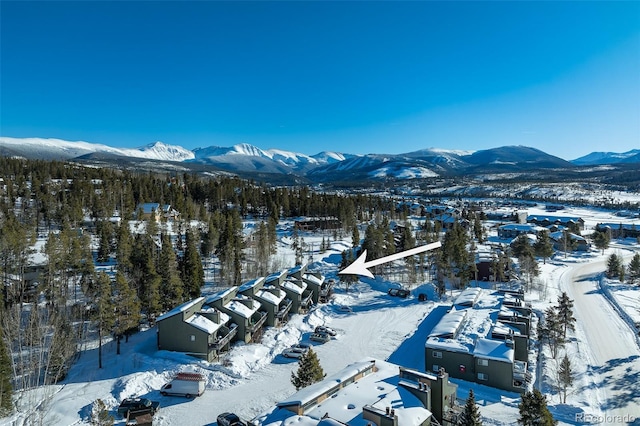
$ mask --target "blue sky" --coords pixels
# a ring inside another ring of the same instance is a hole
[[[569,160],[596,151],[625,151],[640,147],[640,2],[517,1],[473,2],[305,2],[237,2],[79,1],[12,2],[3,0],[0,5],[0,136],[49,137],[136,148],[158,140],[190,148],[241,143],[311,154],[326,150],[356,154],[408,152],[426,148],[476,150],[508,145],[528,145]]]

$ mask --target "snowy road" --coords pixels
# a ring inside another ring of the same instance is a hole
[[[596,262],[568,268],[561,277],[561,287],[574,301],[574,309],[578,329],[576,333],[583,346],[580,350],[590,353],[591,362],[587,370],[591,376],[591,391],[597,391],[603,418],[599,419],[608,424],[624,424],[638,422],[640,418],[640,352],[633,332],[627,323],[623,321],[602,293],[598,284],[599,276],[605,268],[604,262]]]

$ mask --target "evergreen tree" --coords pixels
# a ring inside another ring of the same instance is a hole
[[[529,238],[528,238],[527,234],[519,234],[513,242],[511,246],[512,250],[512,255],[519,259],[527,257],[533,257],[533,250],[529,242]]]
[[[475,239],[481,244],[484,242],[484,237],[485,233],[484,228],[480,219],[479,215],[474,215],[473,230]]]
[[[481,426],[482,424],[481,416],[478,408],[476,404],[473,389],[470,389],[468,398],[462,412],[458,418],[457,425],[462,426]]]
[[[186,294],[191,298],[199,297],[201,293],[201,289],[204,284],[204,270],[199,252],[197,246],[195,232],[193,229],[189,228],[186,232],[185,239],[185,248],[181,263],[181,277]]]
[[[99,272],[97,278],[95,300],[95,320],[98,331],[99,342],[98,355],[99,368],[102,368],[102,340],[104,335],[108,334],[112,331],[115,321],[115,317],[114,306],[112,296],[112,289],[111,280],[107,274],[103,272]]]
[[[565,258],[567,254],[569,252],[575,251],[577,248],[578,243],[576,242],[578,241],[573,238],[573,234],[567,229],[566,229],[562,231],[562,236],[563,250],[565,253]]]
[[[359,246],[360,244],[360,234],[357,225],[354,225],[352,229],[352,247],[355,248]]]
[[[567,393],[567,389],[573,385],[574,378],[574,374],[571,365],[570,361],[566,353],[560,364],[560,367],[558,371],[558,381],[563,393],[563,397],[562,402],[566,404]]]
[[[570,299],[565,291],[558,297],[557,316],[558,320],[562,326],[563,332],[563,338],[567,339],[566,338],[566,334],[568,328],[574,332],[576,319],[573,315],[573,300]]]
[[[550,238],[548,231],[543,231],[538,234],[537,240],[533,247],[535,255],[543,258],[543,263],[546,264],[546,259],[551,257],[554,253],[553,249],[553,245]]]
[[[144,270],[144,285],[142,293],[141,302],[142,307],[150,321],[153,323],[156,317],[161,313],[162,309],[161,295],[162,277],[157,272],[151,250],[148,255]]]
[[[112,227],[110,222],[105,220],[100,220],[97,224],[97,230],[99,238],[99,242],[96,261],[102,263],[108,262],[111,252],[111,247]]]
[[[129,227],[128,221],[122,221],[117,231],[117,238],[116,259],[119,270],[125,273],[130,273],[133,267],[131,259],[133,250],[133,239]]]
[[[324,380],[325,374],[320,364],[317,356],[313,349],[309,349],[309,351],[301,356],[298,362],[299,366],[296,373],[291,372],[291,381],[297,391],[312,384]]]
[[[110,426],[114,424],[115,420],[113,416],[109,412],[109,410],[106,405],[101,399],[97,399],[94,403],[92,407],[91,414],[91,424],[97,426]]]
[[[182,280],[180,279],[176,254],[169,238],[168,234],[162,234],[162,245],[160,255],[160,261],[158,267],[158,271],[162,279],[162,282],[160,290],[162,306],[163,310],[169,310],[183,302],[184,298],[184,290]]]
[[[610,237],[608,232],[604,231],[597,231],[593,234],[593,238],[594,244],[599,250],[602,250],[602,254],[604,254],[604,250],[608,248],[610,243]]]
[[[630,284],[634,284],[636,281],[640,280],[640,253],[635,253],[628,266],[627,280]]]
[[[354,260],[353,250],[347,249],[342,252],[341,257],[341,270],[345,268],[353,262]],[[360,279],[358,275],[350,274],[344,274],[340,276],[340,281],[345,283],[345,291],[349,292],[349,288],[351,284],[356,282]]]
[[[538,336],[540,341],[547,343],[554,359],[557,358],[559,348],[564,346],[565,342],[563,330],[564,330],[563,325],[554,307],[548,307],[544,313],[544,323],[538,325]]]
[[[116,337],[117,347],[117,354],[120,354],[120,343],[122,336],[126,336],[128,341],[128,336],[131,331],[138,328],[141,317],[141,310],[139,298],[134,290],[130,287],[129,283],[124,274],[118,271],[115,279],[115,295],[114,299],[115,309],[115,325],[114,332]]]
[[[13,399],[12,372],[11,359],[9,355],[9,350],[5,340],[2,328],[2,324],[0,324],[0,418],[7,416],[13,412]]]
[[[620,258],[613,252],[608,258],[607,263],[607,268],[606,273],[607,277],[611,278],[618,277],[620,272],[622,262]]]
[[[519,412],[520,416],[517,423],[524,426],[553,426],[557,424],[549,410],[548,410],[546,398],[539,390],[535,389],[531,392],[527,392],[522,395],[522,400],[519,406]]]

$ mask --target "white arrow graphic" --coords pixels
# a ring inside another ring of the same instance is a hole
[[[374,278],[374,276],[368,269],[368,268],[389,262],[420,253],[441,247],[441,242],[436,242],[434,243],[428,244],[380,258],[365,262],[367,252],[365,249],[363,252],[353,263],[346,267],[337,274],[345,274],[365,276],[370,278]]]

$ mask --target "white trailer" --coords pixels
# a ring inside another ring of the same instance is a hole
[[[161,395],[165,396],[169,395],[182,396],[189,398],[202,395],[205,390],[205,379],[203,375],[198,373],[178,373],[172,380],[172,381],[164,385],[160,390]]]

